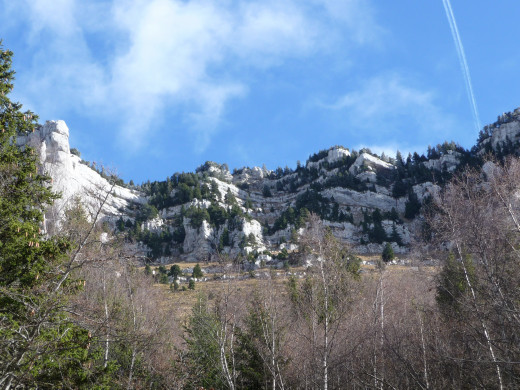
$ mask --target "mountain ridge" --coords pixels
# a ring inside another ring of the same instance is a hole
[[[235,259],[247,259],[252,265],[261,261],[281,263],[288,252],[297,248],[297,237],[309,212],[317,213],[332,230],[335,236],[354,247],[360,253],[381,252],[385,243],[390,242],[397,253],[406,253],[413,240],[419,233],[422,222],[420,208],[439,192],[446,181],[462,166],[482,166],[486,153],[492,153],[499,159],[518,153],[520,144],[520,108],[498,117],[496,122],[483,128],[474,147],[467,150],[452,142],[429,147],[426,155],[410,154],[406,159],[398,154],[395,159],[383,155],[377,156],[368,149],[356,151],[338,145],[311,155],[303,166],[298,163],[296,169],[241,168],[230,172],[227,165],[207,161],[191,173],[176,173],[163,181],[146,182],[139,186],[123,186],[120,179],[95,170],[70,150],[69,130],[64,121],[48,121],[34,132],[17,140],[19,146],[29,145],[37,150],[43,172],[52,177],[54,189],[62,193],[62,198],[48,214],[47,229],[50,233],[73,201],[81,201],[92,213],[106,196],[101,217],[118,230],[126,233],[128,242],[138,243],[141,251],[153,261],[168,262],[179,259],[200,261],[225,256]]]

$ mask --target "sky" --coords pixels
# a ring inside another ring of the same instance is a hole
[[[228,164],[231,170],[245,166],[295,167],[298,160],[304,163],[311,154],[338,144],[355,150],[365,147],[394,156],[396,151],[425,153],[427,146],[452,140],[469,149],[478,138],[478,126],[494,122],[498,115],[520,106],[519,1],[452,0],[451,6],[465,54],[475,105],[468,96],[468,85],[445,10],[446,0],[320,0],[0,0],[0,35],[4,48],[14,51],[15,87],[10,97],[40,115],[40,122],[62,118],[70,128],[70,144],[81,152],[82,158],[103,164],[128,181],[162,180],[176,172],[191,172],[208,160]]]

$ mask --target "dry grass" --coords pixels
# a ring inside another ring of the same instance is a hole
[[[220,274],[204,275],[210,279],[204,282],[196,282],[196,286],[195,290],[181,290],[183,286],[187,288],[188,283],[181,283],[179,291],[172,291],[169,285],[161,284],[156,284],[157,288],[162,290],[165,298],[161,305],[172,305],[177,319],[182,323],[190,313],[198,298],[202,294],[211,300],[232,290],[234,294],[238,295],[244,303],[248,302],[257,287],[262,283],[266,283],[266,280],[262,278],[249,278],[241,279],[238,277],[248,273],[235,273],[231,272],[226,275],[235,277],[235,279],[213,279],[222,275]],[[435,267],[414,267],[402,265],[387,265],[386,270],[388,276],[400,278],[409,277],[413,274],[433,276],[439,269]],[[286,294],[285,283],[288,279],[288,274],[282,271],[276,271],[273,286],[277,290],[277,294]],[[375,274],[376,268],[372,265],[362,265],[362,268],[365,272],[363,277],[371,277]],[[305,267],[291,267],[291,273],[302,273],[306,271]],[[183,270],[187,268],[191,268],[197,263],[177,263]],[[373,258],[368,256],[362,256],[363,260],[373,260]],[[200,263],[203,269],[209,265]],[[217,266],[217,263],[212,263],[211,266]],[[257,272],[262,272],[268,270],[258,270]]]
[[[202,294],[210,300],[214,299],[220,295],[224,295],[231,290],[240,297],[244,303],[250,299],[255,290],[261,283],[265,283],[266,279],[254,278],[249,278],[245,279],[209,280],[205,282],[197,282],[195,290],[184,290],[172,291],[169,285],[161,284],[156,284],[156,287],[160,289],[164,292],[166,299],[162,304],[173,305],[177,319],[183,322],[190,313],[198,298]],[[279,294],[285,294],[284,283],[288,278],[280,272],[273,281],[273,285]],[[187,283],[181,283],[181,288],[186,285],[187,288]]]

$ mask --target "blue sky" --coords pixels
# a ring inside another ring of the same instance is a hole
[[[91,0],[0,0],[0,35],[5,47],[15,51],[14,67],[17,72],[13,97],[40,115],[41,122],[50,119],[64,119],[71,130],[71,146],[78,148],[86,160],[99,162],[116,170],[126,181],[162,180],[177,171],[192,171],[207,160],[228,164],[231,169],[244,166],[295,167],[297,159],[303,162],[313,153],[337,144],[356,149],[363,147],[393,155],[396,150],[424,152],[427,147],[450,139],[470,148],[478,136],[461,68],[442,0],[373,0]],[[517,47],[520,36],[520,1],[504,0],[497,2],[453,0],[452,6],[464,47],[481,124],[495,122],[497,115],[520,106],[520,52]]]

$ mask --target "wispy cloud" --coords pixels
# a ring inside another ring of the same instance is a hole
[[[54,112],[58,106],[62,115],[68,111],[88,111],[109,118],[121,118],[119,132],[124,143],[136,147],[153,131],[153,123],[169,112],[180,112],[179,118],[193,133],[198,150],[203,150],[210,141],[232,100],[247,96],[251,72],[264,72],[281,65],[288,59],[308,57],[323,50],[332,50],[333,41],[338,37],[338,26],[351,32],[345,40],[355,45],[373,41],[377,30],[368,2],[359,0],[251,1],[216,0],[121,0],[84,2],[77,0],[29,0],[15,4],[4,1],[2,6],[7,13],[3,16],[26,26],[23,39],[34,49],[32,70],[18,89],[26,100],[41,112]],[[47,99],[38,99],[43,94]]]
[[[432,134],[447,136],[454,128],[455,121],[452,117],[444,113],[437,101],[437,95],[434,91],[417,87],[411,82],[397,74],[392,73],[375,77],[365,81],[360,88],[349,92],[330,103],[319,103],[320,106],[326,109],[342,112],[346,122],[345,127],[350,128],[354,131],[361,130],[371,131],[375,142],[387,144],[392,139],[404,139],[408,136],[410,146],[420,144],[419,140]],[[403,141],[399,142],[403,147]]]

